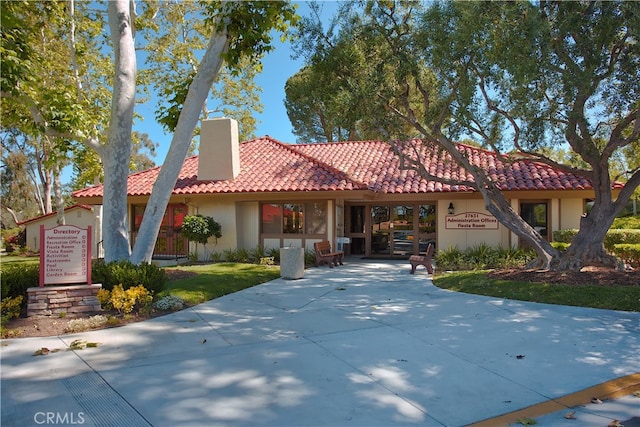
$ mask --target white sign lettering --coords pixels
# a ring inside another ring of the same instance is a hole
[[[42,224],[40,231],[41,241],[40,262],[40,286],[47,284],[91,283],[91,227],[84,229],[69,225],[61,226],[46,230]]]

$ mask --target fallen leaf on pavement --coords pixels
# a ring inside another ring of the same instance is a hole
[[[575,414],[576,412],[574,411],[573,411],[566,413],[564,416],[565,419],[576,419]]]

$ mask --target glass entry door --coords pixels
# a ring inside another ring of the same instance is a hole
[[[435,244],[435,234],[436,205],[408,205],[370,205],[370,254],[374,256],[407,257],[413,254],[424,254],[429,244]]]
[[[391,210],[389,206],[371,206],[371,255],[391,255]]]

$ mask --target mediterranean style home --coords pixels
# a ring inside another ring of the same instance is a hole
[[[457,246],[461,249],[480,244],[508,247],[520,245],[518,238],[485,210],[482,196],[470,186],[445,184],[423,178],[414,170],[403,168],[399,149],[418,154],[429,173],[450,180],[471,181],[471,177],[445,153],[431,150],[424,145],[404,143],[396,151],[385,141],[352,141],[336,143],[286,144],[267,136],[239,143],[236,122],[230,119],[210,119],[202,122],[199,155],[185,160],[166,211],[155,249],[156,256],[185,256],[196,247],[181,237],[180,229],[184,216],[196,213],[212,217],[222,225],[222,238],[208,244],[208,250],[219,252],[229,249],[300,247],[311,250],[314,242],[327,240],[350,255],[373,257],[403,257],[424,252],[430,242],[439,250]],[[484,168],[499,185],[515,210],[545,238],[551,239],[553,230],[576,228],[588,202],[594,195],[590,181],[523,158],[509,163],[501,161],[495,153],[460,143],[459,147],[478,166]],[[146,204],[159,171],[158,167],[128,176],[129,225],[133,243],[140,225]],[[102,205],[102,185],[75,191],[73,197],[84,205]]]

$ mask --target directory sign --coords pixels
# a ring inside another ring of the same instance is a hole
[[[47,229],[42,225],[40,229],[40,286],[52,284],[75,284],[82,283],[91,284],[91,227],[84,229],[70,225],[65,225]]]

